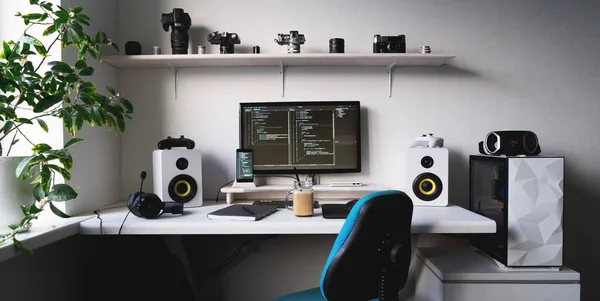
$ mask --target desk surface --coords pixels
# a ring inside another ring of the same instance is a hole
[[[188,234],[192,235],[213,234],[338,234],[345,220],[341,219],[324,219],[321,215],[321,210],[316,208],[314,217],[295,217],[291,210],[282,209],[270,216],[259,221],[233,221],[209,220],[206,214],[230,205],[221,203],[205,202],[203,206],[194,208],[186,208],[184,216],[167,214],[155,219],[143,219],[130,214],[124,224],[121,233],[123,235],[151,235]],[[432,233],[495,233],[497,224],[492,220],[455,205],[445,207],[415,207],[413,215],[412,232],[417,234]],[[102,222],[102,233],[112,235],[118,234],[119,229],[128,211],[126,207],[122,207],[98,211]],[[82,222],[80,226],[80,234],[89,235],[100,235],[100,219],[93,218]]]

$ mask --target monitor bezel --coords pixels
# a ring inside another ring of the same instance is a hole
[[[361,106],[360,101],[292,101],[284,102],[280,101],[268,102],[241,102],[239,108],[239,134],[239,148],[244,147],[243,120],[243,111],[245,107],[262,106],[277,106],[281,107],[290,106],[296,106],[329,105],[333,106],[338,105],[353,105],[357,107],[357,119],[356,126],[357,140],[356,151],[357,157],[356,161],[357,167],[347,168],[325,169],[321,168],[305,169],[297,169],[298,174],[323,174],[346,173],[357,173],[362,171],[362,158],[361,151],[362,147],[361,116]],[[276,169],[272,170],[266,169],[258,169],[254,166],[254,174],[268,175],[271,174],[295,174],[293,167],[286,169]]]

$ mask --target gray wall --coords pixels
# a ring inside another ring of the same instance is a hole
[[[468,155],[477,152],[477,143],[488,131],[496,129],[531,129],[538,134],[544,153],[566,156],[565,262],[568,266],[582,273],[582,300],[594,300],[599,293],[600,263],[596,258],[595,243],[599,239],[597,214],[600,210],[600,189],[594,178],[600,171],[599,139],[594,131],[598,130],[600,61],[594,57],[599,51],[600,1],[483,0],[369,1],[316,0],[292,1],[259,0],[255,1],[205,1],[132,0],[118,2],[118,28],[120,41],[139,40],[147,53],[156,45],[160,45],[165,53],[169,53],[169,34],[160,29],[160,14],[180,6],[190,13],[194,26],[191,32],[193,45],[206,44],[204,37],[209,30],[232,31],[240,34],[243,44],[236,49],[247,52],[254,45],[260,45],[263,53],[285,53],[285,48],[272,42],[277,33],[298,29],[308,37],[302,52],[326,52],[328,38],[345,37],[347,52],[371,52],[372,34],[407,34],[409,52],[421,45],[430,45],[434,52],[452,53],[457,56],[449,66],[438,68],[398,68],[395,73],[393,98],[387,98],[387,76],[382,68],[323,68],[297,67],[289,69],[285,100],[320,99],[359,99],[366,109],[364,172],[359,175],[341,175],[322,177],[323,181],[353,179],[403,188],[404,155],[407,141],[423,132],[431,132],[444,137],[451,154],[450,196],[452,202],[466,207],[468,195]],[[170,69],[119,71],[119,89],[136,104],[136,115],[145,117],[134,119],[122,140],[121,153],[122,199],[137,187],[139,170],[151,168],[151,153],[158,140],[168,135],[184,134],[194,139],[203,153],[204,183],[205,197],[215,197],[218,187],[234,177],[233,153],[237,145],[237,104],[242,101],[280,101],[279,74],[277,68],[207,68],[181,70],[179,99],[173,99],[173,80]],[[227,300],[240,300],[235,296],[252,293],[245,279],[274,279],[280,285],[260,287],[261,296],[268,297],[318,284],[319,270],[326,257],[332,238],[299,236],[266,241],[261,249],[224,275],[222,284],[230,293]],[[210,52],[216,52],[217,46],[206,45]]]
[[[183,7],[192,17],[192,45],[205,44],[211,53],[218,51],[218,46],[208,45],[204,38],[207,32],[216,30],[237,32],[242,40],[237,52],[249,52],[252,45],[261,45],[261,53],[285,53],[285,47],[276,45],[273,40],[277,33],[297,29],[308,37],[302,52],[326,52],[328,38],[345,37],[347,52],[370,52],[373,34],[406,34],[410,52],[422,45],[430,45],[434,52],[451,53],[457,56],[448,66],[439,68],[398,68],[395,73],[393,98],[387,98],[387,76],[381,68],[332,68],[292,67],[288,68],[285,100],[320,99],[359,99],[366,109],[364,171],[359,175],[323,176],[322,181],[352,179],[403,189],[406,145],[411,138],[424,132],[431,132],[444,137],[451,154],[450,198],[453,203],[466,206],[468,201],[468,155],[477,153],[477,143],[488,131],[498,129],[529,129],[537,132],[544,153],[566,156],[565,262],[571,267],[581,272],[584,300],[590,300],[600,289],[594,284],[600,280],[600,263],[594,259],[595,250],[591,245],[600,238],[597,214],[600,210],[600,189],[595,178],[600,172],[600,156],[597,150],[600,140],[595,132],[598,128],[600,63],[595,57],[600,50],[599,1],[473,0],[380,1],[316,0],[292,1],[259,0],[255,1],[153,1],[119,1],[119,30],[121,41],[136,40],[141,41],[145,53],[149,53],[154,45],[160,45],[165,53],[170,53],[169,36],[158,23],[160,14],[176,7]],[[237,145],[237,104],[243,101],[281,101],[278,68],[197,68],[181,70],[178,100],[173,98],[173,79],[169,69],[124,70],[120,74],[120,89],[137,104],[137,113],[148,118],[135,120],[124,137],[122,145],[123,196],[136,188],[138,170],[151,168],[151,152],[157,141],[167,135],[184,134],[194,139],[204,158],[204,187],[204,197],[212,198],[220,186],[234,177],[233,153]],[[248,265],[232,272],[231,280],[249,277],[255,270]],[[316,285],[319,279],[313,274],[297,271],[287,275],[289,281],[310,277]],[[326,254],[309,250],[303,254],[319,265]],[[284,257],[272,263],[283,271],[290,271],[290,264]],[[279,282],[286,282],[285,277],[269,270],[262,277],[278,276]],[[298,243],[280,247],[281,252],[291,252],[297,248]]]

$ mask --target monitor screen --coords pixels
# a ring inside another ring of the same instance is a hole
[[[294,166],[299,173],[327,173],[360,172],[361,168],[360,109],[360,101],[307,101],[303,102],[276,102],[240,103],[240,148],[253,150],[254,156],[254,174],[294,174]]]

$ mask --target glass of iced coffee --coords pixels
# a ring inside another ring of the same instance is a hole
[[[284,200],[286,208],[294,211],[294,215],[301,217],[311,216],[314,214],[314,210],[313,206],[314,196],[313,185],[311,181],[295,181],[293,189],[287,192]],[[290,202],[290,196],[292,197]]]

